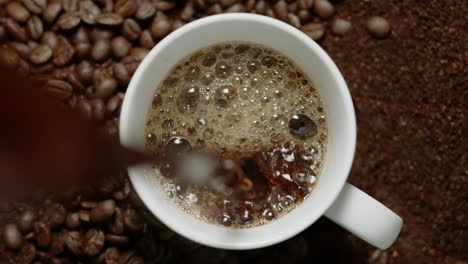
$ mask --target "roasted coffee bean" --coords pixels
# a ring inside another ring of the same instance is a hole
[[[80,206],[85,209],[92,209],[96,207],[97,206],[97,202],[91,201],[87,201],[85,200],[80,202]]]
[[[144,30],[141,34],[139,40],[140,45],[144,48],[149,49],[153,48],[156,43],[155,42],[149,30]]]
[[[118,58],[121,58],[125,56],[129,53],[131,47],[131,43],[125,38],[121,36],[117,36],[112,40],[111,45],[113,55]]]
[[[123,19],[121,15],[117,13],[101,13],[97,18],[96,22],[100,25],[107,26],[117,26],[123,23]]]
[[[331,24],[331,30],[334,34],[339,35],[343,35],[347,33],[351,28],[351,24],[349,21],[342,19],[338,18],[334,20],[333,21]]]
[[[192,1],[190,1],[186,3],[180,14],[180,18],[186,21],[189,21],[193,19],[195,12],[194,6]]]
[[[94,68],[90,62],[86,61],[81,61],[77,66],[76,68],[76,72],[79,79],[82,83],[86,84],[90,84],[92,80],[93,76]]]
[[[314,12],[321,18],[326,19],[330,17],[335,13],[335,9],[333,5],[327,0],[315,0],[314,7]]]
[[[114,63],[113,67],[113,71],[115,78],[118,82],[120,85],[124,86],[128,85],[129,82],[131,77],[129,72],[127,68],[124,64],[120,63]],[[115,109],[112,111],[113,112]]]
[[[299,8],[302,9],[308,10],[312,8],[314,4],[314,0],[298,0],[297,3]]]
[[[94,256],[98,254],[102,249],[104,245],[105,241],[105,237],[104,233],[100,230],[95,229],[91,229],[86,232],[86,233],[83,238],[82,247],[83,245],[83,253],[89,256]]]
[[[135,1],[133,0],[117,0],[114,7],[115,12],[119,14],[124,18],[131,16],[137,11],[137,7],[138,7]]]
[[[141,61],[144,59],[149,52],[149,49],[144,48],[140,47],[133,47],[130,52],[130,56],[132,56]]]
[[[115,215],[114,219],[109,225],[109,231],[113,234],[121,235],[124,231],[124,219],[123,214],[120,208],[116,207],[115,211]]]
[[[23,77],[28,77],[31,71],[31,68],[28,62],[24,60],[21,59],[19,62],[19,64],[17,70],[18,74]]]
[[[81,82],[78,76],[75,71],[71,70],[68,74],[67,76],[67,80],[72,86],[74,90],[74,91],[78,91],[81,92],[85,91],[85,87],[84,86]]]
[[[72,43],[75,44],[81,43],[84,42],[90,42],[90,39],[87,31],[84,26],[80,26],[76,31],[76,32],[72,34],[71,39]]]
[[[80,233],[77,231],[69,231],[65,240],[65,244],[70,251],[75,254],[78,255],[82,253],[83,249],[82,241]]]
[[[305,23],[309,21],[311,17],[310,14],[310,12],[306,10],[299,10],[297,14],[297,15],[299,18],[301,22],[301,23]]]
[[[87,58],[90,55],[92,48],[91,44],[88,42],[79,42],[81,43],[77,43],[74,48],[74,52],[78,58],[83,59]]]
[[[30,38],[35,40],[40,39],[43,33],[43,26],[42,21],[39,17],[35,16],[33,16],[28,20],[26,29],[28,34],[30,37]]]
[[[224,11],[227,13],[237,13],[244,12],[246,11],[244,5],[243,5],[239,3],[238,3],[236,4],[235,4],[231,6]]]
[[[32,13],[38,15],[42,13],[42,8],[43,10],[47,3],[45,1],[27,0],[22,0],[21,2],[23,3],[24,7],[25,7]]]
[[[31,52],[29,58],[30,61],[35,64],[41,64],[45,63],[51,59],[53,54],[52,48],[51,48],[47,45],[43,44],[41,45],[40,45]]]
[[[80,1],[79,7],[79,11],[81,19],[86,23],[92,25],[96,23],[97,17],[101,14],[101,10],[100,9],[93,1],[89,0],[83,0],[85,1]]]
[[[17,225],[15,224],[6,224],[3,229],[3,240],[7,248],[14,249],[14,250],[18,249],[22,246],[23,242],[23,238]]]
[[[64,222],[66,217],[66,210],[64,206],[60,204],[57,203],[48,205],[44,211],[43,218],[44,216],[44,221],[48,223],[51,228],[57,228],[61,226]]]
[[[65,37],[61,35],[60,35],[56,38],[58,38],[58,42],[56,47],[54,50],[54,54],[53,63],[58,66],[63,66],[69,63],[72,59],[74,55],[74,49],[73,47]]]
[[[36,244],[40,247],[46,247],[50,244],[51,240],[51,232],[50,228],[48,224],[43,222],[36,222],[34,225],[34,231],[36,240]]]
[[[26,42],[28,39],[27,34],[24,28],[23,28],[14,20],[10,18],[6,18],[4,23],[7,32],[15,39],[22,42]]]
[[[48,255],[54,256],[58,255],[63,252],[64,249],[66,244],[66,240],[68,235],[68,233],[66,230],[62,230],[58,233],[56,233],[52,235],[52,238],[50,246],[48,251]]]
[[[99,62],[100,61],[106,60],[109,56],[111,51],[111,46],[110,41],[106,40],[98,40],[93,46],[91,50],[91,58],[94,60]]]
[[[389,22],[384,18],[380,16],[376,16],[369,18],[366,25],[370,34],[376,38],[383,38],[387,37],[390,33],[391,32],[391,28]]]
[[[151,26],[150,30],[152,35],[156,40],[160,40],[172,31],[172,24],[169,18],[161,12],[158,12],[151,25]]]
[[[54,66],[51,62],[40,65],[33,65],[35,66],[31,68],[31,73],[35,74],[36,76],[38,75],[42,75],[42,76],[39,77],[45,77],[44,75],[52,73],[54,69]],[[45,80],[46,78],[42,79]]]
[[[301,26],[301,23],[300,18],[296,15],[292,13],[289,13],[288,16],[288,23],[298,28],[302,27]]]
[[[175,30],[179,28],[184,25],[185,25],[185,22],[179,19],[177,19],[173,21],[173,30]]]
[[[92,209],[90,214],[91,216],[91,220],[94,222],[104,222],[110,219],[113,215],[115,211],[115,201],[113,200],[106,200],[99,203],[98,203],[96,207]]]
[[[101,121],[104,119],[105,115],[105,105],[102,99],[100,99],[96,98],[91,100],[92,111],[92,115],[95,121]]]
[[[222,13],[222,9],[220,5],[218,4],[213,4],[215,5],[211,5],[207,10],[207,14],[212,15],[218,14]]]
[[[79,213],[76,212],[72,212],[67,215],[65,223],[66,227],[70,229],[75,229],[80,227],[80,220]]]
[[[140,35],[142,30],[139,24],[133,19],[126,19],[123,24],[122,28],[122,32],[123,36],[129,40],[137,40]]]
[[[31,48],[27,44],[19,42],[10,42],[9,45],[14,51],[16,51],[19,56],[24,59],[28,59],[30,55],[31,52]]]
[[[72,29],[76,27],[80,24],[81,20],[79,13],[75,12],[67,12],[63,14],[62,14],[57,22],[59,27],[63,30],[68,30]]]
[[[29,10],[24,7],[24,5],[18,2],[14,1],[11,1],[13,2],[9,2],[6,6],[5,9],[8,15],[16,21],[20,23],[24,23],[25,22],[29,19],[30,15],[30,14]]]
[[[126,264],[129,262],[122,262],[121,259],[120,252],[115,248],[110,247],[112,248],[108,248],[102,253],[100,255],[97,259],[97,263],[114,264],[124,263]]]
[[[79,0],[62,0],[63,8],[66,12],[73,12],[78,11],[78,6]]]
[[[277,1],[273,6],[273,9],[278,18],[284,21],[288,20],[287,19],[288,14],[287,5],[285,1],[283,0],[279,0],[281,1]]]
[[[87,99],[83,99],[78,101],[77,108],[80,114],[84,117],[88,119],[91,119],[92,117],[92,107],[90,101],[86,100]],[[86,219],[88,220],[83,222],[89,222],[90,218],[89,213],[88,214],[80,212],[79,215],[80,219]]]
[[[33,263],[33,261],[36,255],[36,248],[33,244],[29,243],[25,243],[21,248],[21,250],[17,257],[15,261],[15,263]]]
[[[16,69],[18,66],[21,59],[18,55],[12,48],[8,47],[1,47],[0,50],[0,62],[7,67],[11,69]]]
[[[59,15],[62,11],[62,5],[60,1],[55,1],[47,5],[43,12],[43,18],[46,23],[50,24],[56,20]]]
[[[127,227],[131,230],[132,230],[136,231],[141,229],[142,225],[142,223],[141,219],[136,210],[130,207],[126,209],[125,209],[123,213],[123,217],[126,228]]]
[[[90,222],[90,212],[87,210],[81,210],[80,209],[79,214],[80,221],[86,223]],[[92,114],[92,107],[91,102],[88,101],[89,105],[90,103],[90,111]],[[83,99],[80,101],[86,101],[88,100]]]
[[[138,7],[135,16],[138,20],[145,20],[150,18],[155,15],[156,11],[156,9],[154,5],[149,1],[143,1]]]
[[[319,23],[308,23],[310,24],[303,25],[300,29],[311,38],[316,41],[320,40],[324,37],[325,33],[325,29],[323,25]]]
[[[232,5],[239,2],[239,0],[219,0],[218,2],[220,3],[223,8],[227,8]]]
[[[23,232],[28,232],[32,230],[34,221],[36,220],[36,215],[34,211],[30,210],[26,210],[19,216],[18,221],[18,225],[19,229]]]
[[[68,99],[72,94],[73,89],[71,85],[64,81],[60,80],[49,80],[46,85],[46,90],[48,94],[56,98],[61,99]]]
[[[174,1],[166,0],[161,0],[154,3],[155,7],[158,11],[167,11],[171,10],[175,7],[175,3]]]
[[[110,76],[105,76],[101,78],[100,78],[98,82],[95,85],[95,95],[97,98],[106,99],[110,97],[116,90],[118,86],[118,84],[116,80]]]
[[[297,2],[293,2],[288,4],[287,5],[287,9],[289,13],[291,13],[295,14],[298,10],[298,6]]]
[[[93,42],[96,42],[100,40],[110,40],[114,36],[114,32],[109,30],[102,29],[97,27],[96,27],[91,30],[91,37]]]
[[[41,43],[45,44],[54,49],[57,47],[59,41],[57,35],[53,32],[49,31],[45,31],[43,35],[41,41]]]
[[[131,75],[135,72],[141,61],[133,56],[126,56],[120,61],[126,66],[128,70]]]
[[[2,25],[0,25],[0,42],[5,40],[6,39],[6,35],[7,35],[5,27]]]
[[[128,245],[129,241],[128,237],[119,235],[106,234],[105,239],[106,237],[106,242],[113,246],[120,247],[124,247]]]

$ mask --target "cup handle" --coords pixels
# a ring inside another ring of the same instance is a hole
[[[398,236],[402,226],[402,220],[399,216],[379,202],[353,185],[346,183],[338,197],[325,213],[325,216],[352,233],[372,245],[382,250],[384,250],[391,246]]]

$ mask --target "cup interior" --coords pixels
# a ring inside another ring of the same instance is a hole
[[[356,129],[354,111],[350,95],[344,79],[336,66],[323,49],[307,36],[295,28],[275,19],[251,14],[224,14],[204,18],[188,24],[175,31],[155,46],[139,66],[130,83],[122,106],[120,126],[120,138],[123,145],[137,149],[144,149],[144,131],[147,112],[151,104],[152,98],[160,82],[166,75],[181,59],[202,48],[218,43],[233,41],[243,41],[265,45],[282,53],[294,61],[309,77],[322,98],[329,125],[329,140],[326,161],[316,186],[307,199],[295,209],[279,219],[265,225],[243,229],[227,228],[200,221],[173,204],[157,186],[153,178],[147,175],[147,165],[136,166],[129,169],[129,175],[136,191],[148,208],[159,220],[178,233],[196,242],[213,247],[229,249],[249,249],[263,247],[283,241],[302,231],[319,218],[332,203],[341,190],[346,180],[353,160],[356,137]]]

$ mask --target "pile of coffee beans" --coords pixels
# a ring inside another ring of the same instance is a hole
[[[339,17],[332,3],[327,0],[282,0],[276,1],[254,0],[89,0],[1,0],[0,5],[0,61],[26,75],[43,81],[45,91],[68,107],[99,123],[107,133],[114,135],[118,133],[118,119],[125,90],[133,73],[151,48],[172,31],[193,20],[215,14],[235,12],[249,12],[273,17],[284,21],[301,30],[316,41],[322,41],[329,32],[341,36],[352,30],[352,23],[347,19]],[[75,194],[73,203],[63,203],[50,199],[40,204],[24,203],[2,205],[0,209],[0,262],[23,263],[163,263],[173,260],[187,259],[204,261],[210,263],[249,261],[255,259],[275,259],[275,254],[254,251],[239,255],[229,252],[202,247],[175,234],[163,226],[147,213],[127,182],[113,187],[91,199]],[[381,16],[369,20],[367,26],[371,35],[381,39],[390,35],[390,24]],[[280,245],[293,256],[287,261],[300,261],[306,256],[307,246],[303,236],[294,239],[300,246]]]

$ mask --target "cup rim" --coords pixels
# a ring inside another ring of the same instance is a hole
[[[303,221],[299,227],[291,228],[287,235],[266,239],[260,243],[255,244],[249,243],[239,244],[219,243],[215,243],[208,238],[202,237],[193,237],[189,233],[170,221],[165,220],[160,211],[156,210],[149,205],[152,201],[141,194],[143,190],[138,187],[134,178],[130,174],[130,179],[137,193],[147,208],[164,224],[181,235],[196,242],[213,247],[226,249],[239,250],[259,248],[269,246],[285,240],[301,232],[315,222],[331,206],[338,196],[342,189],[348,177],[354,157],[356,141],[356,124],[354,108],[349,90],[341,73],[335,64],[325,51],[314,41],[309,37],[299,30],[279,20],[264,16],[253,14],[236,13],[232,14],[223,14],[215,15],[199,19],[185,25],[171,33],[158,43],[148,54],[139,66],[131,80],[127,89],[127,93],[123,102],[119,127],[120,129],[120,140],[123,145],[126,145],[126,139],[132,136],[128,133],[128,129],[124,129],[128,124],[131,117],[129,113],[134,106],[127,97],[133,97],[139,82],[145,78],[145,69],[149,67],[156,56],[168,45],[182,35],[199,27],[209,24],[227,20],[231,21],[236,20],[249,21],[253,23],[264,23],[280,29],[293,35],[306,44],[317,54],[326,66],[329,71],[333,72],[341,97],[343,97],[348,114],[346,117],[350,122],[350,129],[348,137],[349,144],[344,154],[346,163],[340,164],[342,170],[346,175],[336,178],[337,183],[334,188],[330,190],[329,198],[313,210],[317,212],[314,217],[309,217],[307,221]]]

